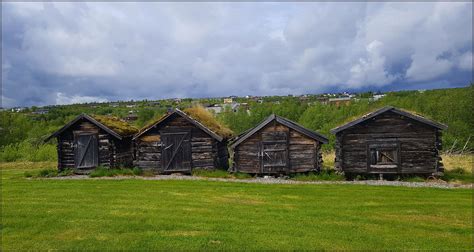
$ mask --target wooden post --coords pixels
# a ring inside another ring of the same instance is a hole
[[[448,150],[448,154],[451,154],[453,150],[456,143],[457,143],[457,139],[456,138],[450,150],[449,152]]]
[[[471,135],[470,135],[463,148],[464,149],[462,149],[460,154],[462,154],[465,149],[466,148],[469,141],[471,137]]]

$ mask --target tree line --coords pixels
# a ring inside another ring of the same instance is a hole
[[[242,106],[236,113],[228,108],[216,116],[218,120],[233,130],[237,135],[258,124],[272,113],[285,117],[302,125],[325,135],[330,139],[330,143],[324,146],[324,150],[332,150],[335,136],[329,133],[330,129],[384,106],[389,105],[416,112],[426,117],[448,125],[448,129],[444,132],[443,137],[444,150],[461,150],[474,132],[474,119],[472,115],[474,108],[474,84],[464,88],[429,90],[423,92],[417,91],[406,91],[390,92],[384,97],[376,101],[372,101],[367,97],[360,95],[348,105],[326,105],[314,100],[301,100],[296,97],[273,97],[265,98],[263,103],[239,98],[239,101],[248,103],[248,107]],[[55,160],[56,154],[53,142],[44,145],[43,139],[81,113],[86,113],[104,115],[112,115],[123,117],[131,110],[136,112],[138,120],[132,123],[139,127],[144,126],[147,122],[164,114],[168,108],[173,107],[185,108],[197,103],[207,103],[220,101],[216,99],[202,99],[198,100],[184,99],[178,104],[164,101],[157,106],[151,106],[145,101],[136,102],[136,107],[131,109],[126,107],[112,107],[107,104],[101,104],[90,106],[83,104],[56,106],[50,108],[47,114],[36,115],[28,111],[19,113],[4,111],[0,112],[0,161],[29,160]],[[466,144],[465,151],[474,151],[474,138]]]

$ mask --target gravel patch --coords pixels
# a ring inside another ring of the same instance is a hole
[[[375,180],[351,181],[300,181],[282,178],[262,177],[247,179],[214,178],[180,175],[158,175],[150,177],[134,176],[99,177],[95,178],[91,178],[86,175],[76,175],[72,176],[68,176],[49,178],[47,179],[70,180],[78,180],[82,179],[99,180],[118,180],[131,179],[154,180],[192,180],[215,181],[223,182],[244,183],[273,184],[313,184],[317,185],[336,184],[349,184],[360,185],[383,186],[419,187],[442,188],[446,189],[463,188],[473,188],[473,184],[454,184],[441,181],[425,182],[411,182],[397,181]]]

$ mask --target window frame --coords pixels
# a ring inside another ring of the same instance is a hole
[[[388,140],[383,142],[379,141],[371,141],[367,142],[367,170],[369,173],[373,172],[380,173],[380,171],[374,171],[374,169],[380,169],[384,167],[373,167],[372,160],[371,149],[375,149],[379,151],[388,150],[397,152],[396,153],[396,161],[394,165],[385,165],[387,169],[388,168],[396,168],[397,172],[400,173],[401,169],[401,161],[400,142],[395,140],[396,141],[392,141]],[[397,167],[392,167],[395,165]],[[383,165],[378,165],[381,166],[385,166]]]

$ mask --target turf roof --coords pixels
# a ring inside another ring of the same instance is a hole
[[[233,136],[234,135],[233,131],[221,123],[217,121],[217,120],[213,115],[213,114],[201,106],[193,106],[195,107],[188,108],[183,110],[185,113],[205,126],[217,134],[225,138],[229,138]]]
[[[204,107],[200,106],[193,106],[195,107],[188,108],[181,111],[193,120],[201,124],[209,130],[223,138],[230,138],[234,135],[233,131],[218,121],[211,112],[207,111]],[[153,119],[143,127],[140,131],[142,133],[146,131],[153,126],[160,122],[165,118],[171,114],[167,113],[157,118]]]
[[[113,116],[95,115],[91,115],[91,117],[100,123],[109,128],[113,131],[117,133],[122,136],[129,136],[134,134],[138,132],[138,129],[117,117]]]

